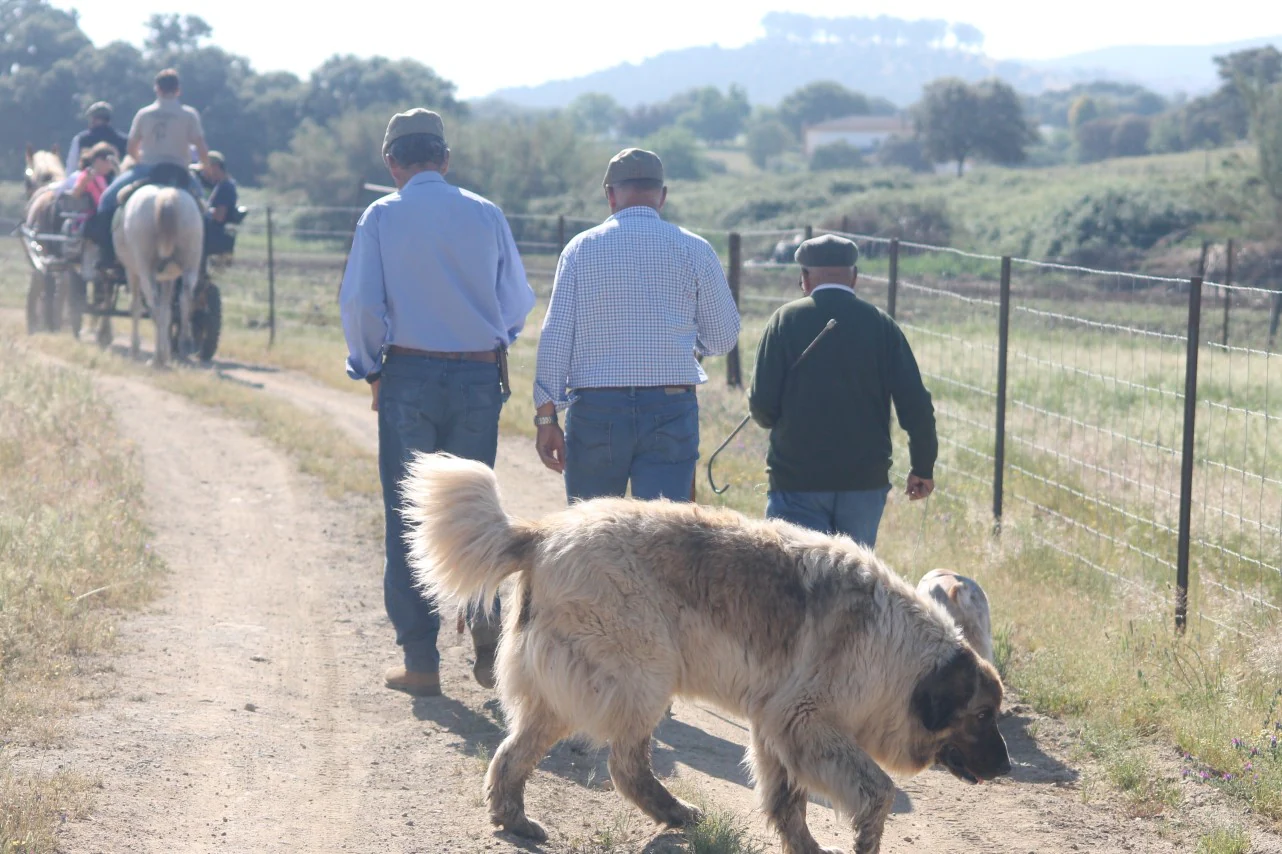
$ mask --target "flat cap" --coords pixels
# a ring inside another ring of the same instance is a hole
[[[91,118],[102,117],[110,119],[112,114],[112,107],[110,103],[103,101],[99,101],[92,104],[86,111],[86,116]]]
[[[858,250],[856,244],[849,240],[830,234],[827,234],[801,242],[795,253],[795,261],[800,265],[807,268],[845,268],[857,266]]]
[[[662,162],[654,152],[638,148],[628,148],[620,152],[609,162],[602,185],[614,185],[624,181],[635,180],[653,180],[662,182],[664,178]]]
[[[430,134],[445,139],[442,117],[438,113],[422,108],[415,108],[408,111],[396,114],[391,119],[387,127],[383,144],[383,152],[387,153],[391,144],[396,140],[412,134]]]
[[[207,156],[209,162],[218,164],[221,167],[225,167],[225,157],[221,152],[214,150],[209,150]]]

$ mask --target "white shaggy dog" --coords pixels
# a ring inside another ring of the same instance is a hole
[[[957,623],[967,641],[981,657],[995,666],[991,632],[989,604],[985,592],[974,580],[947,569],[934,569],[922,578],[917,587],[918,594],[930,597],[944,607]]]

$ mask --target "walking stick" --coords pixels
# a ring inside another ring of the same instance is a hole
[[[714,494],[720,495],[728,490],[730,483],[718,488],[713,477],[713,466],[717,457],[748,423],[752,415],[748,413],[710,456],[707,465],[707,475],[710,486]],[[826,334],[837,326],[837,319],[830,319],[827,323],[789,368],[789,373],[795,370]]]

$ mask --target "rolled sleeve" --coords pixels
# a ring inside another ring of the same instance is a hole
[[[719,259],[709,244],[702,243],[696,270],[696,322],[697,326],[696,351],[703,356],[723,355],[733,349],[737,343],[740,330],[740,315]]]
[[[501,318],[508,337],[507,344],[513,343],[524,327],[525,321],[536,302],[536,296],[528,281],[528,277],[507,218],[495,208],[499,242],[499,262],[496,289]]]
[[[389,331],[386,293],[375,209],[371,206],[362,216],[356,230],[340,290],[339,302],[343,329],[349,352],[346,367],[348,375],[354,379],[364,379],[379,370]]]
[[[553,401],[559,409],[567,406],[566,391],[574,344],[574,322],[576,307],[575,268],[575,253],[573,245],[563,252],[558,264],[548,310],[541,330],[537,356],[534,401],[536,408]]]

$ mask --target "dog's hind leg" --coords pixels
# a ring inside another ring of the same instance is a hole
[[[849,736],[817,718],[813,711],[794,711],[791,720],[783,727],[781,736],[771,741],[781,759],[801,785],[828,795],[841,813],[850,817],[856,835],[855,854],[878,854],[885,824],[893,805],[895,790],[892,780]]]
[[[522,697],[522,705],[514,720],[510,733],[499,746],[487,770],[485,792],[492,822],[512,833],[539,841],[546,841],[547,835],[541,826],[527,817],[524,805],[524,790],[526,782],[537,764],[554,744],[569,734],[569,728],[539,701]]]
[[[841,849],[822,848],[811,834],[806,823],[807,792],[795,779],[791,779],[782,761],[754,730],[748,757],[755,783],[759,804],[769,823],[780,836],[784,854],[842,854]]]
[[[703,813],[696,807],[674,797],[654,775],[651,760],[651,747],[650,730],[641,735],[630,735],[611,739],[608,768],[616,790],[656,821],[671,827],[680,827],[699,822]]]

